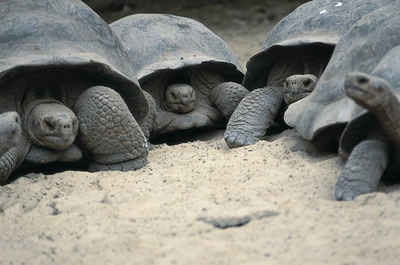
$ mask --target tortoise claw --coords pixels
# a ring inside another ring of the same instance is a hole
[[[252,145],[261,140],[249,134],[237,131],[228,131],[230,132],[225,132],[224,137],[225,141],[229,147],[229,148],[233,148],[245,146]]]
[[[358,196],[364,194],[370,193],[376,191],[376,189],[370,186],[366,182],[359,180],[351,180],[343,178],[344,179],[339,179],[336,185],[335,194],[336,199],[340,201],[349,201],[353,200]]]

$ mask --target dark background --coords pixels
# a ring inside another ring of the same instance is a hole
[[[279,19],[298,6],[303,3],[308,2],[304,0],[239,0],[83,0],[87,4],[109,22],[125,15],[136,13],[166,13],[187,16],[189,16],[200,21],[210,19],[211,16],[219,15],[224,18],[229,14],[236,13],[236,15],[227,20],[241,19],[257,21]],[[248,15],[252,12],[252,16]]]

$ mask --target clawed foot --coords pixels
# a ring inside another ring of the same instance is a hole
[[[336,185],[335,195],[337,199],[347,201],[355,199],[357,196],[376,191],[378,186],[379,181],[385,169],[389,159],[387,143],[383,141],[375,139],[376,140],[365,140],[358,144],[352,151],[341,173],[338,178],[338,181]]]
[[[226,131],[224,135],[224,138],[229,148],[233,148],[245,146],[252,145],[261,140],[249,134],[237,131]]]
[[[376,187],[371,187],[367,182],[360,180],[351,180],[344,177],[339,177],[335,190],[335,196],[337,200],[345,201],[349,201],[353,200],[358,196],[364,194],[370,193],[376,191]]]

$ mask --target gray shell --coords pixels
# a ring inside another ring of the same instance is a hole
[[[93,11],[80,0],[11,0],[13,1],[0,1],[0,86],[9,79],[27,71],[45,68],[67,68],[78,69],[92,76],[96,83],[91,85],[102,85],[110,87],[118,91],[125,100],[135,118],[139,121],[145,119],[149,110],[148,103],[139,85],[135,71],[128,62],[125,52],[121,44],[108,25]],[[2,102],[0,113],[4,111],[5,102]]]
[[[306,3],[300,6],[280,21],[270,32],[261,48],[260,52],[251,57],[247,63],[247,71],[243,83],[246,88],[252,90],[265,86],[276,80],[268,80],[268,75],[277,59],[280,55],[290,51],[292,52],[294,47],[308,48],[312,50],[316,48],[332,53],[334,47],[347,30],[362,16],[392,1],[386,0],[381,1],[371,0],[346,0],[342,1],[322,0],[315,0]],[[301,58],[302,49],[297,50]],[[305,74],[299,72],[294,74]]]
[[[360,142],[363,140],[372,124],[376,119],[374,115],[370,111],[364,110],[348,123],[341,137],[340,144],[342,152],[344,156],[348,156],[353,148]],[[381,78],[385,80],[391,85],[395,92],[399,101],[400,101],[400,75],[398,70],[400,66],[400,46],[396,46],[387,53],[372,72],[371,75],[377,77]]]
[[[203,65],[209,66],[216,69],[229,80],[241,83],[243,76],[243,70],[236,56],[227,44],[220,38],[201,23],[192,19],[179,16],[160,14],[137,14],[125,17],[111,24],[110,25],[127,50],[131,60],[138,72],[137,76],[141,84],[153,75],[164,71],[180,69],[188,66]]]
[[[343,86],[346,75],[351,72],[362,72],[370,74],[377,65],[383,56],[392,48],[400,44],[400,36],[398,33],[400,30],[400,18],[398,15],[400,11],[400,3],[397,1],[378,1],[380,3],[394,2],[364,16],[352,27],[348,31],[340,40],[336,46],[335,50],[329,63],[319,80],[313,92],[307,97],[289,106],[285,114],[285,121],[289,126],[293,127],[306,139],[311,140],[322,131],[328,127],[339,124],[347,123],[361,112],[362,108],[345,96]]]

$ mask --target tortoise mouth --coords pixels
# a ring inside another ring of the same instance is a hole
[[[192,100],[187,102],[181,103],[182,102],[176,103],[169,103],[167,107],[166,107],[169,111],[183,114],[188,113],[196,109],[197,105],[197,101],[196,100]]]
[[[305,92],[294,94],[296,93],[294,93],[289,92],[284,94],[284,99],[287,105],[289,105],[298,101],[310,95],[312,93],[310,92]]]
[[[41,146],[47,147],[51,149],[58,150],[64,150],[71,146],[75,139],[75,136],[72,136],[64,138],[58,136],[48,135],[43,135],[39,137],[37,136],[34,140],[35,144]]]

